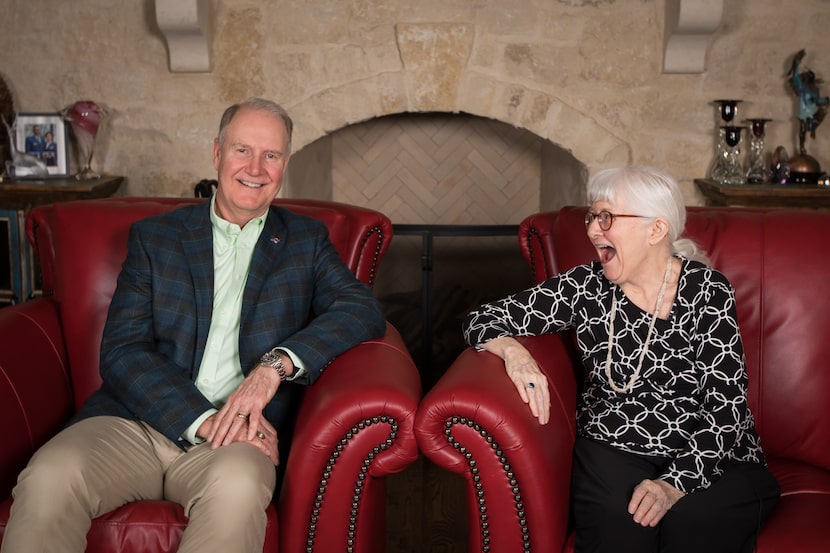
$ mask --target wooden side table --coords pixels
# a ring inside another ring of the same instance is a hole
[[[808,186],[800,185],[751,184],[729,185],[723,185],[709,179],[694,179],[695,183],[706,199],[707,205],[722,206],[779,207],[820,208],[830,208],[830,188],[820,187],[813,185]]]
[[[72,177],[35,180],[3,181],[0,185],[0,307],[20,302],[37,294],[39,278],[34,252],[27,242],[25,231],[25,218],[32,207],[56,202],[107,197],[115,193],[123,182],[124,177],[104,175],[99,179],[80,181]]]

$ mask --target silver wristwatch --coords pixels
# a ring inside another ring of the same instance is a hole
[[[258,364],[272,367],[277,373],[281,382],[286,380],[287,376],[286,372],[283,366],[282,356],[281,355],[276,348],[264,354],[260,359]]]

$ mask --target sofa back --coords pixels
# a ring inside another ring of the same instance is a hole
[[[830,288],[826,285],[830,272],[830,256],[826,255],[826,237],[830,229],[830,211],[710,207],[689,207],[685,235],[695,240],[709,255],[713,266],[725,274],[735,288],[739,323],[746,354],[749,383],[749,400],[766,453],[771,456],[799,460],[830,469],[830,342],[820,333],[830,327]],[[538,282],[556,273],[597,258],[585,231],[584,218],[587,207],[566,207],[558,212],[542,213],[528,217],[520,226],[520,247]]]
[[[99,366],[100,343],[108,308],[126,252],[129,229],[134,221],[190,204],[208,200],[192,198],[151,198],[129,197],[64,202],[34,208],[26,219],[27,235],[37,251],[40,260],[44,295],[52,295],[59,307],[72,381],[76,409],[100,385]],[[380,261],[392,237],[392,222],[384,215],[373,210],[332,202],[313,200],[275,200],[276,204],[295,212],[317,218],[327,225],[333,244],[346,263],[361,281],[372,285]]]

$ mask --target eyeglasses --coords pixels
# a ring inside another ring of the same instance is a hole
[[[585,218],[585,224],[587,229],[593,221],[597,219],[600,229],[607,232],[611,227],[615,218],[641,218],[646,216],[623,214],[615,214],[605,210],[601,210],[598,214],[590,211],[587,212]]]

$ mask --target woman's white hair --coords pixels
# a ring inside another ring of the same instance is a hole
[[[677,182],[667,174],[655,168],[640,166],[623,167],[607,169],[597,172],[587,183],[587,195],[589,203],[601,201],[613,203],[622,201],[631,209],[636,210],[634,214],[652,218],[660,217],[666,220],[669,226],[668,237],[671,244],[672,253],[690,259],[709,264],[708,255],[692,240],[681,236],[685,228],[686,218],[685,203]]]

